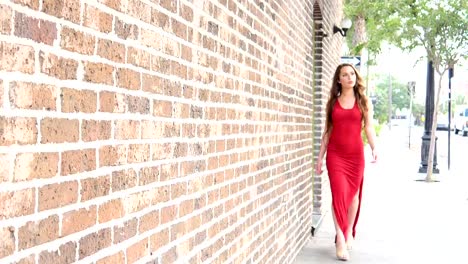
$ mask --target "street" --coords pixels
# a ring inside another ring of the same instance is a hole
[[[447,171],[447,131],[437,131],[438,141],[438,160],[440,173],[434,176],[439,182],[428,183],[420,180],[425,179],[425,174],[418,173],[421,160],[420,153],[421,138],[423,131],[423,127],[412,127],[410,139],[407,127],[392,127],[392,129],[384,128],[378,140],[379,152],[379,161],[374,164],[367,162],[364,183],[362,204],[354,249],[350,253],[350,263],[467,263],[465,250],[468,236],[468,179],[463,173],[467,158],[463,161],[464,152],[468,147],[468,138],[452,133],[451,170]],[[329,211],[317,233],[302,250],[296,260],[295,264],[318,263],[337,263],[333,241],[335,233],[333,222]]]

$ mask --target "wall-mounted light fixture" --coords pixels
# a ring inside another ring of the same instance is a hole
[[[341,22],[340,27],[337,27],[335,24],[333,27],[333,34],[337,33],[338,32],[344,37],[346,36],[346,32],[351,28],[352,22],[350,19],[346,18],[344,18]]]

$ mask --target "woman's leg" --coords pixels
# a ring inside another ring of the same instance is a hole
[[[354,197],[348,209],[348,228],[346,232],[346,236],[347,240],[346,242],[348,249],[352,249],[353,244],[354,240],[353,233],[353,228],[357,212],[359,205],[359,190]]]
[[[341,260],[348,260],[349,258],[349,253],[347,249],[347,246],[344,234],[341,229],[336,219],[336,218],[333,206],[332,207],[332,212],[336,233],[336,242],[335,240],[336,254],[337,258]]]

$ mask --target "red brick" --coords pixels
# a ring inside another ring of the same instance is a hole
[[[123,223],[123,225],[115,226],[113,228],[113,234],[114,232],[113,239],[113,243],[116,244],[120,243],[129,239],[135,236],[137,233],[138,220],[135,218],[132,219]]]
[[[127,169],[129,170],[116,171],[112,173],[112,178],[111,183],[112,181],[111,189],[112,187],[112,192],[116,192],[122,190],[128,189],[137,186],[137,176],[136,172],[132,169]]]
[[[152,93],[161,94],[163,93],[162,84],[161,78],[157,76],[145,74],[143,74],[143,80],[142,87],[143,91],[151,92]]]
[[[10,165],[11,161],[10,160],[10,156],[7,154],[0,154],[0,184],[4,182],[7,182],[11,180],[10,177]]]
[[[100,205],[98,209],[98,222],[101,223],[107,222],[111,220],[123,217],[125,213],[124,210],[122,202],[120,199],[115,199],[106,202]]]
[[[181,5],[180,9],[180,13],[181,15],[186,21],[191,22],[193,21],[194,13],[192,8],[191,7],[184,4],[179,4]]]
[[[106,64],[89,62],[85,62],[84,65],[84,80],[89,82],[96,83],[101,83],[111,85],[113,85],[113,72],[114,70],[112,66]]]
[[[155,9],[152,9],[151,16],[151,20],[150,22],[151,24],[160,28],[166,29],[170,26],[169,17],[169,16]]]
[[[31,255],[30,255],[26,257],[20,259],[13,263],[16,264],[36,264],[35,257],[35,255],[33,254]]]
[[[56,110],[56,105],[57,91],[56,87],[51,85],[31,83],[25,82],[11,82],[10,85],[10,101],[13,107],[17,108],[26,109],[43,110],[41,109],[50,110]]]
[[[71,181],[69,182],[65,182],[47,185],[39,188],[39,192],[38,201],[39,205],[38,207],[39,211],[42,211],[56,208],[78,202],[78,183],[75,181]]]
[[[97,55],[112,61],[120,63],[124,63],[125,61],[125,47],[123,44],[109,40],[103,39],[99,39],[97,45]]]
[[[9,227],[4,227],[0,228],[0,244],[2,245],[2,249],[0,251],[0,258],[2,258],[6,256],[12,255],[15,250],[15,245],[16,241],[14,233],[15,232],[15,228],[11,226]]]
[[[187,26],[179,21],[173,18],[171,18],[171,20],[172,32],[178,37],[184,40],[188,40]]]
[[[150,251],[149,250],[149,240],[150,239],[146,238],[132,245],[128,248],[126,252],[127,258],[128,263],[134,263],[141,258],[145,256],[149,255]]]
[[[82,120],[82,124],[81,129],[82,133],[81,137],[83,141],[87,142],[92,141],[102,140],[106,140],[110,139],[111,135],[111,121],[89,120]]]
[[[57,28],[55,23],[48,21],[31,17],[24,14],[16,12],[15,15],[15,28],[14,32],[16,36],[24,38],[30,39],[37,42],[42,43],[49,45],[53,45],[54,40],[57,39]]]
[[[115,122],[115,129],[114,138],[117,139],[135,139],[140,138],[140,122],[135,120],[118,120],[116,121]]]
[[[155,167],[142,167],[139,173],[139,184],[140,186],[148,184],[159,180],[160,169],[159,166],[155,166]]]
[[[6,146],[16,144],[22,145],[29,144],[35,144],[37,141],[38,133],[36,120],[33,118],[27,118],[17,117],[11,118],[0,116],[0,146]]]
[[[167,251],[163,253],[162,252],[161,261],[163,263],[176,263],[177,259],[177,253],[175,245],[174,247],[173,247]]]
[[[87,201],[95,198],[107,195],[110,193],[110,176],[108,175],[103,175],[105,176],[100,176],[96,178],[92,178],[81,180],[81,188],[80,192],[81,198],[81,202]]]
[[[112,30],[112,24],[113,16],[87,4],[85,5],[84,16],[84,26],[97,30],[104,33],[110,33]]]
[[[141,138],[144,139],[158,139],[163,137],[164,135],[164,129],[163,122],[159,121],[142,120],[141,127]]]
[[[61,31],[61,40],[60,45],[62,49],[87,55],[94,55],[95,44],[96,40],[95,37],[89,34],[64,26]]]
[[[119,87],[126,88],[132,90],[140,90],[141,82],[141,76],[139,72],[136,72],[132,70],[123,68],[119,68],[116,73],[117,85]]]
[[[120,251],[114,255],[108,256],[97,261],[96,264],[112,264],[125,263],[125,257],[124,252]]]
[[[115,24],[114,29],[117,36],[125,40],[128,39],[137,40],[139,35],[139,33],[138,26],[132,24],[128,24],[120,19],[116,17],[115,20]]]
[[[150,70],[151,64],[151,54],[143,50],[131,47],[127,47],[127,63]]]
[[[153,234],[150,238],[150,251],[153,252],[157,251],[158,250],[165,245],[169,243],[169,229],[166,229],[162,230],[157,233]],[[167,262],[170,263],[172,262]]]
[[[99,149],[99,167],[110,166],[120,165],[126,163],[127,147],[124,145],[117,145],[115,146],[104,146]]]
[[[19,250],[30,248],[48,242],[52,241],[59,238],[59,219],[58,215],[52,215],[45,219],[41,219],[40,221],[31,221],[20,227],[18,231],[18,246]]]
[[[20,4],[31,8],[35,10],[38,10],[39,8],[39,0],[12,0],[12,2]]]
[[[174,221],[177,217],[177,207],[174,205],[170,206],[167,206],[161,209],[161,224],[165,224]]]
[[[77,24],[81,23],[80,22],[80,0],[65,0],[61,1],[51,0],[43,0],[42,11],[50,15],[55,16],[59,18],[63,18]]]
[[[36,179],[46,178],[50,178],[58,175],[58,169],[59,157],[58,153],[48,153],[45,152],[41,153],[21,153],[16,156],[14,172],[13,179],[14,182],[23,181],[28,181]]]
[[[160,5],[164,8],[173,13],[177,13],[177,3],[171,0],[160,0]]]
[[[35,58],[34,51],[33,47],[17,44],[13,44],[4,42],[0,42],[0,70],[9,71],[18,71],[31,74],[34,73]]]
[[[111,232],[110,228],[105,228],[107,229],[102,229],[95,233],[92,233],[80,239],[79,242],[78,256],[80,260],[110,246],[112,242]]]
[[[62,112],[77,112],[92,113],[96,112],[97,108],[97,95],[94,91],[88,90],[78,90],[66,88],[62,88],[61,96]]]
[[[150,145],[146,144],[130,144],[128,150],[128,154],[127,159],[128,163],[139,163],[148,161],[150,158]]]
[[[33,213],[34,211],[36,201],[35,196],[35,189],[26,189],[12,192],[0,192],[0,220],[7,219],[20,216],[29,215]]]
[[[139,224],[139,232],[140,234],[153,229],[160,225],[160,212],[159,210],[155,210],[142,216],[140,219]]]
[[[11,26],[12,12],[11,8],[7,6],[1,5],[0,8],[0,33],[7,35],[9,35],[11,32]]]
[[[128,111],[128,112],[132,113],[149,114],[150,112],[150,99],[143,97],[134,96],[128,95],[125,99]]]
[[[62,263],[66,264],[75,262],[77,246],[75,242],[67,242],[67,243],[60,245],[60,247],[56,250],[52,250],[52,251],[48,249],[43,251],[39,254],[39,259],[38,263],[40,264],[59,263],[63,264]]]
[[[82,150],[78,150],[66,151],[62,153],[61,175],[66,175],[95,170],[96,168],[96,149],[84,149]]]
[[[173,107],[172,102],[169,101],[155,100],[153,102],[153,114],[154,116],[163,117],[171,117],[172,115]]]
[[[63,214],[61,230],[61,236],[67,236],[74,233],[84,230],[93,226],[97,223],[97,206],[92,206],[89,208],[82,208],[78,210],[68,212]]]
[[[57,56],[57,55],[40,51],[39,57],[41,72],[53,77],[64,80],[65,79],[76,79],[76,75],[78,66],[78,62],[72,59],[62,58]]]
[[[41,143],[54,143],[73,142],[77,142],[79,139],[79,121],[75,120],[56,118],[46,118],[40,121],[42,139],[41,137]]]

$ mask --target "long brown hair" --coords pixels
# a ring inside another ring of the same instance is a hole
[[[330,95],[326,107],[326,131],[324,132],[329,132],[332,127],[332,110],[334,105],[338,98],[341,94],[342,90],[341,84],[338,82],[340,73],[342,68],[347,66],[351,67],[354,71],[356,76],[356,82],[353,88],[355,97],[361,114],[361,121],[364,127],[366,125],[365,120],[367,120],[368,110],[368,102],[367,98],[364,93],[365,89],[364,83],[362,78],[359,73],[353,65],[347,63],[343,63],[338,66],[334,74],[332,86],[330,90]]]

